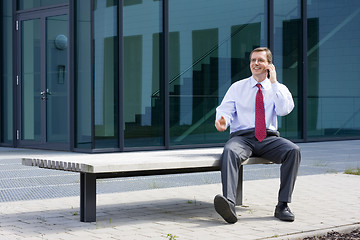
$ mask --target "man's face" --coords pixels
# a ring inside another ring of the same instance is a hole
[[[266,73],[267,71],[267,67],[269,64],[269,62],[267,60],[266,52],[264,51],[260,51],[262,52],[253,52],[251,57],[250,60],[250,67],[251,71],[254,76],[258,76]]]

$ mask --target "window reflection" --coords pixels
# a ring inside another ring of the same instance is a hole
[[[69,2],[69,0],[51,0],[46,1],[40,0],[17,0],[17,6],[18,10],[24,10],[33,8],[49,6],[52,5],[65,4]]]
[[[117,148],[118,146],[118,89],[118,54],[117,7],[117,1],[98,0],[94,2],[94,87],[94,110],[95,116],[94,120],[95,128],[95,148]]]
[[[162,58],[162,1],[124,1],[123,12],[123,44],[124,48],[123,65],[123,84],[124,88],[123,95],[124,107],[123,105],[124,123],[124,147],[164,146],[164,109],[163,80],[161,67],[163,63]]]
[[[307,51],[308,65],[308,94],[307,98],[308,106],[308,128],[307,132],[309,137],[321,137],[360,136],[360,88],[358,60],[360,53],[359,39],[360,11],[360,2],[355,0],[346,1],[346,3],[333,0],[314,0],[308,2],[308,47]]]
[[[215,109],[221,101],[226,91],[233,82],[250,76],[249,61],[249,55],[252,49],[259,46],[266,46],[266,31],[265,0],[258,0],[241,2],[234,0],[228,0],[225,5],[222,1],[211,1],[207,0],[193,1],[189,0],[181,1],[169,0],[169,67],[170,141],[171,145],[213,143],[226,141],[229,133],[218,133],[214,127]]]

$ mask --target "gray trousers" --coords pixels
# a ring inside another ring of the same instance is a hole
[[[262,157],[280,165],[281,163],[280,174],[280,187],[278,195],[278,201],[290,203],[301,159],[300,151],[299,147],[290,141],[279,136],[278,131],[267,131],[267,136],[261,143],[254,137],[254,129],[249,130],[242,130],[231,134],[227,143],[225,144],[222,156],[221,169],[221,176],[222,180],[223,194],[226,198],[234,203],[236,202],[236,192],[238,180],[238,175],[241,162],[252,156]]]

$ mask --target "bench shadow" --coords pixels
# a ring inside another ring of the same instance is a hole
[[[111,224],[118,225],[128,224],[159,223],[170,222],[177,223],[188,223],[197,228],[205,228],[213,226],[219,226],[228,224],[216,212],[212,202],[194,201],[190,201],[186,199],[177,198],[173,199],[164,200],[153,202],[138,202],[122,204],[106,205],[101,205],[97,207],[97,223],[108,224],[111,220]],[[237,206],[236,210],[240,221],[277,221],[273,216],[256,216],[250,212],[248,207]]]
[[[183,198],[161,200],[153,202],[149,201],[136,201],[129,203],[106,205],[97,205],[97,217],[96,222],[86,223],[80,221],[79,207],[56,210],[43,210],[13,214],[9,214],[1,218],[6,219],[16,219],[16,223],[22,224],[26,227],[21,230],[24,233],[28,233],[33,235],[37,233],[48,234],[53,234],[59,232],[91,230],[102,228],[118,228],[125,227],[140,228],[145,224],[154,224],[166,226],[184,223],[190,229],[196,229],[228,225],[216,212],[212,202],[193,201]],[[273,221],[274,217],[262,217],[252,216],[248,212],[250,211],[245,207],[237,207],[237,211],[240,221]],[[18,228],[14,228],[14,220],[8,224],[0,224],[1,229],[17,232]],[[35,227],[37,232],[33,232]]]
[[[97,205],[97,223],[107,224],[111,218],[111,223],[115,225],[132,224],[130,225],[147,223],[182,222],[190,223],[197,227],[208,227],[214,224],[214,226],[223,224],[223,222],[217,214],[212,203],[200,201],[177,198],[175,199],[170,199],[153,202],[147,201],[122,204],[106,205]]]

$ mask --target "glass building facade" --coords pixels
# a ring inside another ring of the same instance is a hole
[[[360,69],[355,59],[360,53],[360,2],[356,0],[223,0],[47,0],[2,0],[0,8],[0,93],[0,146],[38,148],[85,152],[108,152],[220,146],[228,140],[228,131],[219,134],[214,127],[215,110],[232,83],[250,76],[249,55],[253,47],[268,46],[273,52],[278,80],[287,86],[294,96],[295,108],[289,115],[279,118],[279,130],[282,136],[296,142],[354,139],[360,139]]]

